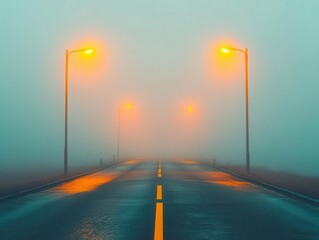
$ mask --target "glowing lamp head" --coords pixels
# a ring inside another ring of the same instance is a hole
[[[230,49],[228,48],[223,48],[222,47],[221,52],[225,53],[229,53],[230,51]]]
[[[132,104],[126,104],[125,108],[126,106],[126,109],[131,109],[132,108]]]
[[[83,51],[85,52],[83,53],[87,54],[91,54],[93,51],[93,49],[87,49]]]
[[[188,106],[187,109],[187,111],[192,112],[193,111],[193,107],[192,106]]]

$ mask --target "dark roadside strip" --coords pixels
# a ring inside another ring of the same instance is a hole
[[[7,201],[27,195],[45,190],[46,190],[59,185],[63,183],[71,181],[75,179],[89,175],[98,172],[125,162],[126,161],[121,161],[123,162],[118,162],[109,164],[100,168],[81,173],[65,178],[60,179],[52,182],[31,188],[23,190],[1,197],[0,198],[0,202],[4,202]]]
[[[198,162],[202,164],[218,170],[222,171],[238,178],[270,190],[293,198],[309,204],[315,206],[319,206],[319,199],[312,198],[304,195],[284,188],[274,185],[264,182],[256,180],[251,178],[223,168],[222,167],[214,166],[210,164],[203,162]]]

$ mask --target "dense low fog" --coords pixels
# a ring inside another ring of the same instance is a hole
[[[159,1],[139,0],[88,1],[70,0],[41,1],[37,0],[3,0],[0,4],[1,53],[0,60],[0,101],[1,111],[0,158],[0,173],[2,179],[18,173],[37,171],[63,171],[64,131],[65,51],[93,47],[93,54],[77,52],[70,55],[69,64],[69,158],[70,170],[96,166],[100,160],[110,162],[117,158],[118,129],[119,125],[120,160],[131,158],[160,159],[167,160],[181,158],[187,159],[208,160],[216,159],[219,164],[245,165],[245,127],[244,56],[241,52],[221,53],[220,47],[229,46],[249,50],[250,130],[251,166],[290,172],[305,175],[318,175],[319,159],[319,109],[317,105],[319,98],[319,47],[319,2],[315,0],[223,0],[163,0]]]

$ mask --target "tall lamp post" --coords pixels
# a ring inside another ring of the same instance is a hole
[[[65,68],[65,137],[64,156],[64,176],[67,176],[68,174],[68,84],[68,73],[69,57],[72,53],[81,52],[86,54],[90,54],[94,51],[92,49],[84,48],[85,49],[81,49],[69,51],[70,50],[66,49],[65,60],[66,65]]]
[[[238,51],[244,54],[245,60],[245,97],[246,117],[246,171],[249,175],[250,171],[250,159],[249,140],[249,88],[248,69],[248,57],[249,57],[247,48],[243,49],[234,48],[230,47],[225,47],[227,48],[223,48],[220,50],[224,53],[228,53],[231,51]]]
[[[121,160],[120,159],[120,138],[121,122],[121,117],[122,107],[124,106],[120,106],[118,109],[118,122],[117,126],[118,124],[117,139],[117,161]],[[130,109],[132,108],[132,104],[126,104],[125,107],[126,109]]]

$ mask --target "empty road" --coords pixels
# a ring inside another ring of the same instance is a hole
[[[131,239],[144,240],[156,239],[179,240],[198,240],[202,239],[225,240],[247,239],[256,240],[296,240],[319,240],[319,208],[311,206],[244,181],[225,173],[190,160],[178,161],[150,161],[130,160],[96,173],[67,182],[43,191],[0,203],[0,240],[12,239],[16,240],[23,239],[88,239],[127,240]]]

